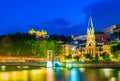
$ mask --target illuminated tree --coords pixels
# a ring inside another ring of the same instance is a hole
[[[76,59],[76,61],[79,61],[79,56],[74,56],[74,59]]]
[[[95,57],[95,61],[99,61],[99,56],[97,54]]]
[[[93,58],[91,54],[84,54],[85,59],[92,61]]]
[[[70,53],[69,55],[65,55],[65,59],[72,59],[72,55]]]
[[[105,61],[111,61],[110,55],[106,52],[105,52],[100,55],[104,60]]]
[[[118,58],[120,55],[120,44],[113,44],[111,48],[111,50],[113,58]]]

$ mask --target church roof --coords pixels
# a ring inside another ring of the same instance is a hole
[[[94,29],[93,25],[92,16],[90,15],[88,23],[88,28],[90,29]]]

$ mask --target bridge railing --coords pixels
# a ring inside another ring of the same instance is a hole
[[[27,57],[4,57],[0,56],[0,62],[30,62],[28,61],[33,62],[31,61],[36,62],[42,62],[43,60],[39,58]]]

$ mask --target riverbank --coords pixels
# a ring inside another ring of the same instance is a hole
[[[79,62],[65,62],[67,63],[63,63],[65,67],[66,64],[66,67],[70,67],[83,68],[120,68],[120,62],[87,62],[83,63]]]
[[[61,67],[70,68],[68,67],[73,68],[71,67],[75,68],[73,67],[78,68],[120,68],[120,62],[60,62],[58,63],[52,62],[52,67]],[[47,62],[20,62],[22,63],[16,62],[3,62],[5,63],[1,62],[0,61],[0,66],[27,66],[42,67],[47,67]]]

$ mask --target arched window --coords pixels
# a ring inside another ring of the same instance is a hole
[[[89,46],[93,46],[93,43],[90,43]]]

